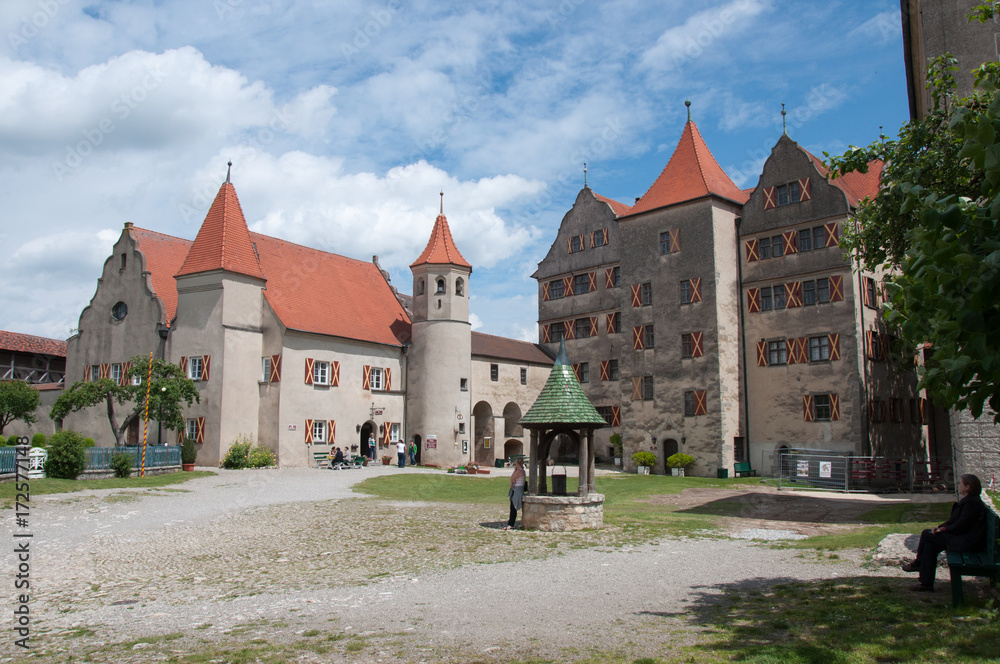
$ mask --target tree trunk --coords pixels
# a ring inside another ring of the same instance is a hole
[[[110,425],[116,439],[116,447],[122,447],[122,430],[120,430],[117,422],[117,418],[114,409],[114,401],[112,396],[109,392],[106,396],[107,413]]]

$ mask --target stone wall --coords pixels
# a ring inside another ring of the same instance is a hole
[[[595,493],[584,496],[523,496],[522,524],[525,529],[553,532],[571,531],[603,527],[603,509],[604,495]]]
[[[984,487],[988,487],[991,478],[996,478],[1000,482],[1000,427],[993,423],[994,412],[986,408],[978,420],[967,411],[951,411],[951,419],[952,441],[956,460],[956,474],[972,473],[979,477]]]

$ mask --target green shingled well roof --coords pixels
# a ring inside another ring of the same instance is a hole
[[[588,428],[600,428],[606,426],[606,420],[598,413],[584,393],[572,368],[569,364],[564,342],[561,342],[559,353],[546,384],[529,410],[521,419],[521,425],[589,425]]]

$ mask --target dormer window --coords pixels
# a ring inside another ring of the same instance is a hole
[[[800,202],[801,189],[798,182],[794,182],[777,187],[777,203],[778,207]]]
[[[440,295],[446,293],[446,283],[443,278],[439,278],[436,282],[436,294]]]
[[[456,279],[455,292],[457,296],[464,296],[464,280],[461,278]]]

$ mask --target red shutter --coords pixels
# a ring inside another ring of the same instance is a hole
[[[280,382],[281,370],[281,354],[271,356],[271,368],[269,376],[269,382]]]
[[[542,282],[542,297],[543,301],[548,301],[550,298],[550,289],[549,282]]]
[[[642,306],[641,291],[641,284],[635,284],[631,286],[631,306],[634,308]]]
[[[371,390],[371,365],[363,365],[363,383],[362,385],[364,390]]]
[[[208,381],[210,373],[209,370],[211,357],[208,355],[204,355],[206,356],[202,356],[202,364],[201,381]]]
[[[839,401],[839,396],[836,394],[830,394],[831,416],[831,420],[836,421],[840,420]]]
[[[596,281],[596,272],[589,272],[588,275],[588,292],[592,292],[597,290]]]
[[[752,288],[747,290],[748,309],[750,313],[760,312],[760,288]]]
[[[388,422],[383,425],[383,439],[382,444],[388,446],[391,442],[391,423]]]
[[[617,312],[606,314],[607,320],[606,326],[606,330],[607,334],[614,334],[616,326]]]
[[[830,351],[830,360],[840,360],[839,338],[839,334],[830,334],[828,338],[829,338]]]
[[[196,436],[195,443],[205,443],[205,417],[198,417],[196,421]]]
[[[808,177],[803,179],[798,180],[800,187],[800,201],[811,200],[811,193],[810,180]]]
[[[644,349],[643,336],[643,326],[633,327],[633,350],[639,350]]]
[[[179,367],[186,377],[187,376],[188,364],[188,359],[185,355],[180,358]]]
[[[131,362],[126,362],[122,364],[120,380],[119,385],[123,386],[127,385],[129,381],[128,374],[132,366]]]
[[[803,420],[809,422],[814,421],[814,416],[812,408],[812,395],[804,395],[803,398]]]
[[[868,401],[869,421],[874,422],[876,418],[876,406],[877,402],[875,399],[871,399]]]
[[[614,288],[614,268],[608,268],[605,272],[605,288]]]
[[[600,364],[600,377],[601,381],[606,381],[610,380],[609,361],[602,361]]]
[[[581,374],[580,375],[581,366],[578,362],[577,364],[573,364],[572,367],[574,373],[578,381],[580,380]]]
[[[330,364],[331,376],[331,380],[330,385],[334,387],[339,386],[339,382],[340,368],[339,361],[332,361]]]
[[[384,391],[391,391],[391,369],[386,367],[383,371],[384,379]]]
[[[185,431],[182,429],[177,432],[177,440],[178,444],[182,444],[185,436]]]
[[[110,374],[110,363],[102,363],[100,366],[100,378],[109,378]]]
[[[764,210],[775,208],[776,204],[775,187],[764,187],[763,191],[765,199],[764,202]]]
[[[542,324],[542,343],[551,343],[550,325],[548,324]]]
[[[84,375],[83,379],[86,383],[91,381],[91,365],[88,364],[84,366]]]
[[[598,322],[598,316],[594,316],[590,318],[590,335],[595,337],[599,335]]]
[[[692,357],[703,357],[703,332],[691,332],[692,346]]]
[[[589,235],[590,239],[590,244],[591,248],[592,248],[596,247],[594,237],[595,239],[595,232],[591,231]]]
[[[572,244],[572,237],[568,237],[567,240],[567,249],[568,253],[573,253]]]
[[[564,339],[571,340],[575,338],[575,323],[572,319],[564,322]]]
[[[802,307],[801,293],[802,289],[801,282],[789,282],[784,285],[786,297],[786,308]]]
[[[563,285],[564,297],[570,296],[574,294],[573,287],[573,276],[568,276],[563,278]]]
[[[701,300],[700,286],[701,278],[695,278],[690,280],[691,286],[691,302],[700,302]]]
[[[608,245],[609,243],[609,230],[606,228],[601,231],[603,235],[604,245]]]
[[[680,252],[679,239],[679,228],[669,230],[670,250],[671,253]]]
[[[697,390],[694,392],[695,398],[695,415],[707,415],[706,394],[706,390]]]
[[[798,363],[797,354],[796,350],[797,346],[796,339],[792,338],[788,338],[785,340],[786,346],[786,354],[787,358],[786,360],[787,364],[793,364]]]
[[[305,433],[304,431],[305,438],[305,443],[309,444],[313,442],[313,435],[312,431],[313,425],[313,419],[305,419]]]
[[[890,358],[890,339],[889,335],[884,333],[879,335],[880,351],[880,358],[883,360],[888,362]]]
[[[633,388],[632,399],[633,401],[642,399],[642,377],[633,377],[632,380]]]
[[[336,420],[328,420],[328,437],[327,442],[332,445],[335,443]]]
[[[787,231],[783,233],[783,252],[785,255],[790,254],[797,253],[797,238],[798,232],[793,230],[794,231]]]
[[[611,426],[616,427],[621,426],[621,421],[620,417],[621,413],[621,409],[620,406],[613,406],[612,409],[612,417]]]
[[[843,279],[842,275],[834,275],[829,278],[830,288],[830,301],[832,302],[843,301],[844,296],[843,293]]]
[[[315,360],[312,358],[305,358],[305,384],[312,385],[314,381],[313,375],[314,365]]]
[[[763,340],[757,342],[756,346],[757,352],[757,366],[767,366],[767,342]]]
[[[756,238],[746,241],[746,256],[747,262],[753,262],[759,260],[758,255],[758,242]]]
[[[825,247],[839,246],[839,226],[838,222],[831,222],[824,225],[826,237]]]

